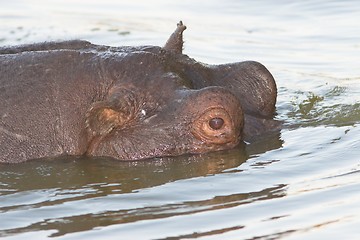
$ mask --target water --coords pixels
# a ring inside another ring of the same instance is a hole
[[[251,59],[259,61],[270,69],[277,81],[279,91],[277,107],[277,118],[286,122],[286,127],[278,134],[265,136],[253,144],[228,151],[194,156],[185,156],[134,162],[119,162],[106,159],[86,159],[70,158],[53,161],[34,161],[21,164],[0,166],[0,237],[7,239],[57,238],[62,239],[305,239],[359,239],[360,211],[360,74],[360,4],[356,1],[302,1],[292,3],[288,1],[194,1],[187,0],[177,1],[154,0],[150,2],[137,0],[129,1],[74,1],[14,0],[4,2],[0,10],[0,45],[9,45],[51,40],[82,38],[98,44],[113,45],[163,45],[178,21],[182,19],[188,27],[185,33],[185,53],[198,60],[209,63],[224,63]]]

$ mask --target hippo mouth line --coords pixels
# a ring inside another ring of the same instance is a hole
[[[123,149],[117,145],[113,145],[112,148],[117,154],[117,158],[124,160],[132,160],[132,161],[144,159],[148,159],[162,157],[166,157],[179,156],[185,154],[198,154],[211,152],[216,151],[220,151],[233,148],[237,146],[241,142],[239,138],[235,141],[222,144],[204,144],[203,142],[187,144],[172,144],[170,143],[157,145],[156,147],[152,149],[147,151],[139,147],[135,147],[135,148],[129,151]]]

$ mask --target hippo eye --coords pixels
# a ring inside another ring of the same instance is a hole
[[[238,120],[234,117],[238,116],[234,114],[232,119],[230,114],[222,107],[217,107],[208,109],[204,112],[194,121],[192,123],[191,133],[198,139],[207,144],[223,144],[228,143],[233,141],[237,141],[240,131],[239,127],[235,123],[233,119]]]
[[[209,122],[209,126],[214,130],[218,130],[222,128],[224,124],[224,120],[221,118],[212,118]]]

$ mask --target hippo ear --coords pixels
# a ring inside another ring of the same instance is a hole
[[[135,109],[134,111],[135,104],[133,96],[130,92],[118,91],[104,101],[94,102],[88,111],[86,115],[86,129],[91,136],[103,136],[109,133],[114,129],[123,128],[135,115]]]
[[[173,34],[171,35],[163,48],[165,50],[173,52],[177,54],[181,54],[182,53],[183,45],[183,32],[186,28],[185,24],[184,26],[181,20],[177,25],[177,27]]]
[[[86,128],[90,135],[94,136],[98,135],[102,136],[107,134],[110,132],[119,125],[121,125],[120,121],[121,117],[121,114],[120,114],[109,106],[106,102],[95,102],[88,111],[86,115]]]

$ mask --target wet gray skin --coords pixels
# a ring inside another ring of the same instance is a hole
[[[182,53],[183,43],[182,34],[186,27],[180,22],[164,47],[151,46],[129,47],[112,47],[95,45],[85,41],[52,42],[0,48],[0,162],[22,162],[30,159],[68,155],[104,156],[122,160],[133,160],[190,153],[201,153],[232,148],[244,140],[250,141],[253,137],[278,128],[278,124],[273,119],[277,92],[275,82],[269,71],[259,63],[250,61],[220,65],[208,65],[195,61]]]

